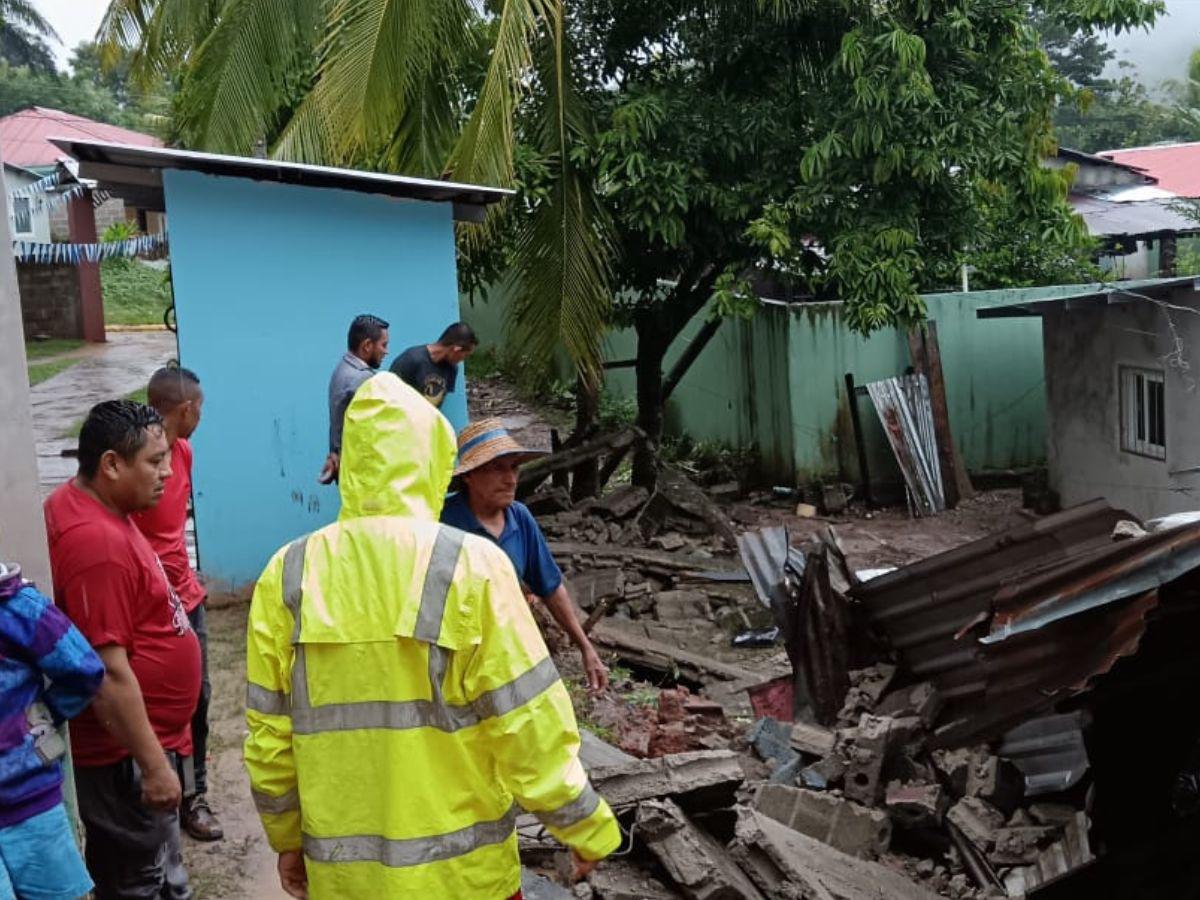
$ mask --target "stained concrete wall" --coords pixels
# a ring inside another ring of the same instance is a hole
[[[53,265],[21,262],[17,266],[24,334],[27,340],[41,337],[75,339],[83,338],[83,326],[78,268],[72,264]]]
[[[1058,492],[1065,507],[1101,496],[1141,517],[1151,517],[1200,508],[1200,471],[1186,471],[1200,466],[1200,364],[1193,356],[1200,344],[1200,317],[1182,311],[1169,313],[1182,343],[1184,360],[1192,366],[1190,373],[1163,362],[1175,348],[1166,314],[1160,307],[1145,301],[1135,301],[1056,313],[1044,319],[1048,432],[1047,450],[1051,487]],[[1121,365],[1165,371],[1166,460],[1158,460],[1121,450],[1119,372]],[[1170,302],[1200,310],[1200,293],[1177,290]]]

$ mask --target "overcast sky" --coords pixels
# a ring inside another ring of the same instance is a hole
[[[53,45],[61,69],[66,67],[72,49],[82,42],[93,39],[103,14],[108,5],[108,0],[34,0],[34,5],[52,25],[62,39],[62,45]]]
[[[1186,70],[1187,60],[1192,50],[1200,45],[1200,0],[1167,0],[1168,14],[1151,33],[1138,32],[1113,37],[1109,40],[1122,58],[1134,63],[1145,83],[1154,84],[1168,78],[1182,78]],[[36,6],[57,30],[63,40],[62,47],[54,47],[61,66],[65,68],[72,48],[81,42],[92,39],[109,0],[34,0]]]

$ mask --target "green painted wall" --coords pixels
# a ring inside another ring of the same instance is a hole
[[[905,335],[892,329],[863,338],[843,323],[841,303],[784,305],[766,300],[752,321],[728,321],[695,363],[667,405],[667,432],[736,447],[758,445],[766,477],[780,483],[802,483],[811,478],[859,477],[843,377],[851,371],[859,384],[903,373],[910,363]],[[1081,286],[1056,287],[925,295],[929,317],[937,321],[952,428],[970,470],[1024,467],[1044,461],[1045,402],[1040,319],[978,320],[976,309],[1076,293]],[[895,480],[899,476],[868,397],[859,398],[873,479]],[[496,292],[486,304],[463,305],[463,313],[487,342],[502,340],[504,292]],[[631,359],[635,346],[632,332],[616,330],[606,340],[605,359]],[[633,370],[619,369],[607,373],[606,389],[616,397],[634,397]],[[667,370],[703,325],[698,316],[670,349]]]

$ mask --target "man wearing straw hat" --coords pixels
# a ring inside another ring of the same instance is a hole
[[[588,686],[594,690],[604,689],[608,682],[608,671],[577,618],[561,572],[536,521],[525,505],[516,500],[519,465],[546,452],[523,447],[508,432],[499,418],[486,418],[468,425],[460,434],[458,463],[454,473],[463,489],[448,498],[442,512],[441,521],[468,533],[480,535],[499,545],[512,561],[519,580],[534,595],[538,596],[581,653]]]

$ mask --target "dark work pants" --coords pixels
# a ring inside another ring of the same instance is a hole
[[[75,766],[75,774],[79,811],[86,830],[86,865],[95,883],[94,900],[188,900],[192,897],[181,855],[178,811],[160,812],[146,809],[141,802],[141,774],[131,757],[119,763],[96,767]],[[171,754],[167,754],[174,766],[178,764]]]
[[[191,724],[192,735],[195,794],[204,795],[207,790],[207,745],[209,730],[208,713],[211,696],[211,685],[209,675],[207,644],[207,628],[205,603],[201,602],[188,616],[192,627],[199,641],[202,657],[202,683],[197,705]]]

